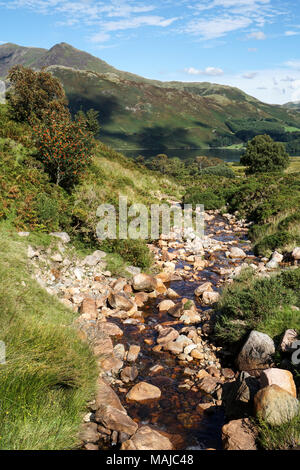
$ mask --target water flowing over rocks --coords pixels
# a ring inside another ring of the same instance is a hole
[[[124,450],[162,450],[198,448],[255,449],[255,432],[247,418],[256,413],[266,413],[271,410],[272,422],[281,422],[288,405],[288,419],[295,414],[298,404],[290,376],[280,369],[269,369],[275,349],[274,343],[268,336],[256,331],[251,332],[236,361],[240,372],[235,372],[234,363],[226,364],[228,353],[224,348],[214,345],[210,336],[213,330],[214,314],[212,307],[218,301],[222,288],[228,284],[245,268],[251,266],[258,276],[266,276],[274,267],[265,265],[270,261],[256,258],[251,252],[247,236],[248,228],[243,221],[238,221],[230,214],[221,215],[216,211],[209,211],[205,214],[206,234],[201,240],[191,230],[185,240],[178,239],[175,232],[162,236],[158,242],[149,246],[155,258],[155,269],[152,275],[142,273],[140,268],[129,266],[126,277],[114,277],[106,270],[105,253],[99,250],[81,260],[72,255],[69,235],[62,233],[52,233],[56,249],[28,247],[28,262],[33,276],[38,283],[77,314],[75,325],[81,339],[89,344],[95,355],[99,368],[96,399],[89,403],[79,434],[83,448],[89,450],[118,448]],[[293,335],[289,330],[282,341],[282,348],[290,348]],[[270,258],[281,264],[280,256]],[[284,378],[284,385],[281,389],[277,384]]]

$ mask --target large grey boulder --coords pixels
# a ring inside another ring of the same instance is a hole
[[[54,232],[50,233],[50,236],[53,236],[60,239],[63,243],[67,243],[70,242],[70,236],[65,232]]]
[[[273,384],[262,389],[257,393],[254,399],[254,406],[256,415],[272,425],[280,425],[288,422],[294,418],[299,412],[299,401],[287,391],[275,384]]]
[[[259,371],[268,368],[272,362],[272,356],[275,352],[275,346],[273,340],[266,334],[253,330],[250,334],[247,340],[239,354],[237,359],[237,363],[239,370],[248,372],[255,375],[255,371]]]

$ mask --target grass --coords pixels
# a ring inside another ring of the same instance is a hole
[[[6,363],[0,366],[0,419],[1,423],[0,438],[0,449],[66,449],[73,448],[78,444],[77,437],[78,428],[87,402],[94,392],[97,372],[94,358],[87,345],[81,342],[72,326],[75,314],[46,292],[29,276],[26,255],[27,242],[16,235],[15,231],[2,223],[0,227],[0,275],[1,279],[0,290],[0,340],[4,341],[6,346]],[[43,235],[34,235],[35,241],[47,246],[49,240]]]
[[[300,414],[299,414],[289,422],[278,426],[273,426],[259,419],[258,427],[259,431],[258,443],[266,450],[287,450],[295,448],[300,445]]]
[[[292,270],[275,275],[269,278],[257,278],[252,270],[244,270],[234,283],[224,289],[220,300],[216,308],[217,316],[217,320],[215,328],[215,335],[219,342],[225,343],[237,348],[249,332],[254,329],[264,332],[273,338],[275,338],[283,334],[285,330],[290,328],[300,331],[300,318],[298,312],[292,310],[291,306],[300,306],[300,295],[299,288],[300,268]]]

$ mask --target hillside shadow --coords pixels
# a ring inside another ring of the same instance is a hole
[[[108,97],[101,95],[91,98],[83,95],[73,94],[68,94],[69,108],[72,114],[76,114],[80,110],[87,111],[91,108],[99,112],[99,121],[100,125],[104,125],[108,124],[112,122],[115,115],[120,111],[120,107],[118,101],[115,97]]]
[[[172,128],[160,126],[154,126],[152,127],[144,127],[134,138],[136,144],[143,148],[166,150],[169,148],[193,148],[195,145],[188,136],[188,131],[185,129],[180,127]]]

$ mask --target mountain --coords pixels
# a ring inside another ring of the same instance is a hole
[[[283,107],[287,108],[288,109],[296,111],[300,111],[300,101],[295,101],[293,102],[289,102],[283,105]]]
[[[101,130],[101,139],[116,148],[146,149],[193,148],[228,145],[242,143],[248,135],[248,129],[253,127],[252,123],[260,122],[259,133],[273,129],[281,135],[287,128],[300,129],[300,115],[293,110],[280,106],[265,104],[236,88],[209,83],[160,82],[115,69],[104,61],[64,43],[60,43],[48,50],[37,48],[24,47],[13,44],[0,45],[0,77],[4,78],[13,65],[20,64],[37,69],[44,67],[62,81],[68,98],[71,111],[75,113],[80,109],[94,108],[99,111]]]

